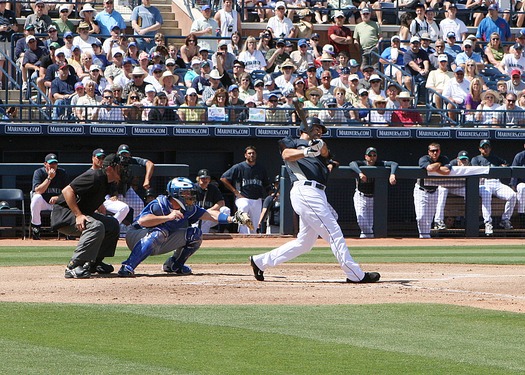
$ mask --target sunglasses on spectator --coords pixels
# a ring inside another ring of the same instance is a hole
[[[500,40],[500,38],[493,38],[490,40]]]
[[[514,99],[508,99],[507,97],[506,101],[510,103],[514,103],[517,101]]]
[[[139,97],[137,96],[130,96],[131,99],[139,99]]]
[[[464,48],[471,48],[473,47],[469,45],[465,45]]]
[[[314,93],[310,94],[311,97],[319,97],[319,94],[312,94]]]
[[[439,151],[441,149],[429,149],[428,151],[432,153],[435,153]]]
[[[275,103],[279,101],[276,99],[271,99],[270,98],[269,102]]]
[[[330,79],[330,77],[321,77],[321,79],[325,80]]]
[[[368,96],[369,94],[365,92],[365,93],[360,94],[360,96]]]
[[[377,154],[368,154],[369,157],[377,157]],[[380,104],[379,102],[378,104]]]
[[[104,98],[110,100],[108,99],[113,99],[113,96],[104,96]]]
[[[400,99],[401,102],[410,102],[410,99]]]
[[[194,97],[198,96],[196,95],[198,94],[189,94],[189,96]]]

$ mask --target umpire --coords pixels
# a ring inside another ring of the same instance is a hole
[[[112,183],[118,183],[127,166],[120,164],[124,159],[114,154],[110,154],[103,160],[102,169],[90,169],[79,176],[63,189],[54,206],[51,216],[51,224],[54,229],[66,235],[81,236],[71,259],[65,270],[65,278],[90,278],[92,273],[108,274],[114,271],[114,266],[102,262],[103,258],[114,256],[119,235],[119,224],[116,219],[95,212],[103,203]]]

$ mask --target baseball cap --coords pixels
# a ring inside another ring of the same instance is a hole
[[[28,41],[35,40],[36,40],[36,37],[32,35],[28,35],[30,36],[27,36],[25,40],[27,44],[28,43],[30,42]]]
[[[64,31],[63,38],[66,38],[74,35],[73,32],[69,31],[66,31],[65,33]]]
[[[491,144],[490,140],[486,139],[484,139],[480,141],[479,146],[481,148],[482,148],[486,145],[491,146]]]
[[[418,3],[414,5],[414,9],[421,8],[425,8],[425,5],[421,3]]]
[[[146,85],[145,89],[145,93],[151,92],[155,92],[156,94],[156,90],[154,86],[150,84]]]
[[[307,45],[307,43],[306,39],[301,39],[298,41],[298,46],[301,47],[299,46]]]
[[[286,44],[284,40],[285,39],[280,38],[282,39],[278,39],[276,43],[277,45],[281,44],[284,45]]]
[[[278,96],[275,92],[271,92],[268,97],[269,100],[271,97],[275,97],[278,98]]]
[[[488,8],[488,10],[498,10],[498,5],[496,4],[491,4]]]
[[[464,70],[461,66],[457,66],[454,71],[454,73],[460,72],[464,72]]]
[[[84,84],[81,82],[77,82],[76,84],[75,82],[74,89],[76,90],[78,88],[84,88]]]
[[[419,43],[420,42],[420,38],[417,36],[413,36],[412,38],[411,36],[410,43],[415,43],[415,42]]]
[[[322,51],[325,52],[330,53],[328,54],[334,55],[335,53],[334,46],[330,44],[325,44],[327,45],[323,46]]]
[[[208,170],[206,169],[200,169],[198,172],[197,177],[202,178],[211,177]]]
[[[518,34],[519,34],[519,37],[525,37],[525,28],[523,29],[521,29]]]
[[[106,155],[105,151],[101,148],[98,148],[93,151],[92,156],[97,157],[106,156]]]
[[[313,39],[317,39],[315,38],[319,39],[320,37],[321,36],[317,33],[313,33],[310,38]]]
[[[229,41],[224,39],[223,39],[219,41],[218,46],[219,47],[226,45],[230,44],[229,43]]]
[[[466,45],[471,46],[472,46],[472,41],[469,39],[467,39],[463,41],[463,46],[468,46]]]
[[[119,155],[123,153],[131,153],[129,146],[126,144],[121,144],[118,148],[117,152],[118,154]]]
[[[239,88],[238,85],[234,84],[233,84],[229,86],[228,91],[228,92],[232,92],[234,90]]]
[[[368,147],[365,152],[365,155],[369,155],[370,153],[375,152],[377,155],[377,151],[376,148],[372,147]]]
[[[423,33],[421,36],[421,40],[432,40],[429,33]]]
[[[113,153],[106,156],[103,162],[103,167],[113,166],[119,164],[120,164],[120,158],[115,154]]]
[[[56,155],[57,154],[51,153],[45,156],[45,162],[50,163],[58,163],[58,159]]]
[[[99,66],[94,64],[90,67],[90,71],[101,70]]]
[[[278,7],[282,7],[286,8],[286,5],[284,1],[279,1],[275,3],[275,9],[280,8]]]
[[[351,75],[350,75],[348,79],[349,79],[349,81],[355,80],[359,80],[359,76],[357,74],[353,74]]]
[[[391,37],[391,41],[392,43],[395,39],[396,40],[400,41],[400,37],[399,35],[395,35]]]
[[[254,87],[262,84],[263,86],[264,84],[263,80],[258,79],[258,81],[257,79],[254,83]]]
[[[324,104],[325,104],[326,107],[335,106],[337,106],[337,102],[335,98],[331,97],[332,98],[327,99]]]
[[[309,72],[313,72],[311,71],[315,72],[317,69],[314,65],[310,65],[312,66],[309,66],[307,70]]]
[[[361,88],[358,92],[359,95],[361,95],[365,93],[369,93],[367,92],[369,91],[364,88]]]
[[[357,60],[354,59],[350,59],[349,63],[350,67],[357,67],[359,66],[359,62],[358,64]]]
[[[72,52],[76,50],[81,50],[80,46],[78,45],[73,45],[71,49]]]
[[[467,159],[468,161],[469,157],[468,152],[463,150],[458,153],[458,159]]]
[[[347,67],[345,67],[341,69],[341,74],[350,74],[350,69]]]
[[[53,43],[50,43],[49,48],[52,49],[57,49],[61,47],[59,43],[55,42],[51,42]]]
[[[513,48],[516,50],[522,50],[523,48],[523,46],[519,43],[517,43],[513,45]]]
[[[360,10],[361,14],[370,14],[371,12],[369,8],[364,8]]]
[[[208,5],[204,5],[201,7],[201,11],[205,11],[210,9],[212,8]]]
[[[119,49],[115,49],[112,54],[113,58],[114,57],[118,54],[121,54],[123,57],[124,53],[123,51]]]
[[[515,69],[511,71],[511,77],[515,75],[517,75],[521,77],[521,71],[517,69]]]
[[[457,6],[457,4],[453,3],[450,4],[448,9],[449,9],[453,8],[458,9]]]
[[[375,81],[381,81],[381,77],[380,76],[376,74],[372,74],[369,79],[370,82]]]
[[[172,58],[168,58],[165,62],[166,65],[175,65],[176,63],[174,59]]]
[[[160,64],[154,64],[151,69],[152,72],[156,70],[163,70],[163,66]]]
[[[69,64],[66,62],[61,63],[58,67],[60,69],[65,69],[69,68]]]
[[[447,35],[448,38],[456,38],[456,34],[453,32],[448,32]]]
[[[124,59],[122,63],[124,65],[129,64],[133,65],[134,62],[133,59],[132,59],[128,57]]]
[[[201,65],[202,61],[198,58],[194,58],[191,60],[191,64],[192,66],[195,65]]]
[[[31,24],[27,24],[29,25],[25,26],[25,30],[28,30],[35,29],[35,25]]]
[[[345,17],[343,12],[339,10],[335,12],[333,16],[334,19],[340,17]]]
[[[441,54],[439,55],[438,56],[438,60],[439,62],[443,61],[447,61],[448,63],[448,56],[445,54]]]
[[[101,41],[97,39],[98,40],[92,41],[94,42],[90,44],[93,46],[102,46],[102,42]]]
[[[48,32],[50,31],[54,31],[52,30],[56,31],[58,30],[55,24],[51,24],[48,28],[48,30],[47,28]]]
[[[188,96],[192,94],[197,94],[197,91],[193,88],[188,88],[185,95]]]
[[[202,61],[201,66],[201,67],[210,66],[210,64],[208,60],[204,60],[206,61]]]
[[[116,29],[119,29],[120,31],[120,29],[119,25],[115,25],[113,26],[112,26],[110,30],[112,31]]]

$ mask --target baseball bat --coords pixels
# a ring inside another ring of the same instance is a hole
[[[296,96],[295,98],[293,98],[292,102],[296,112],[299,117],[301,121],[302,124],[303,122],[306,126],[306,114],[300,102]]]

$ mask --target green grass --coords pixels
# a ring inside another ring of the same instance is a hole
[[[334,306],[165,306],[135,305],[69,305],[2,303],[0,307],[0,365],[4,374],[63,374],[67,373],[136,374],[457,374],[516,374],[525,372],[525,315],[447,306],[404,304],[400,305]]]
[[[506,246],[483,245],[485,246],[437,247],[350,247],[353,256],[359,263],[453,263],[476,264],[525,264],[525,247],[520,245]],[[9,266],[24,265],[41,265],[64,264],[68,261],[74,249],[73,247],[42,248],[32,247],[0,247],[0,264]],[[267,251],[269,249],[259,248],[202,248],[191,259],[191,264],[206,263],[246,263],[248,256]],[[327,248],[315,248],[310,252],[293,260],[294,262],[311,263],[334,263],[333,253]],[[129,249],[119,246],[115,257],[111,261],[118,264],[129,255]],[[154,256],[148,258],[145,263],[155,264],[164,262],[166,256]]]

